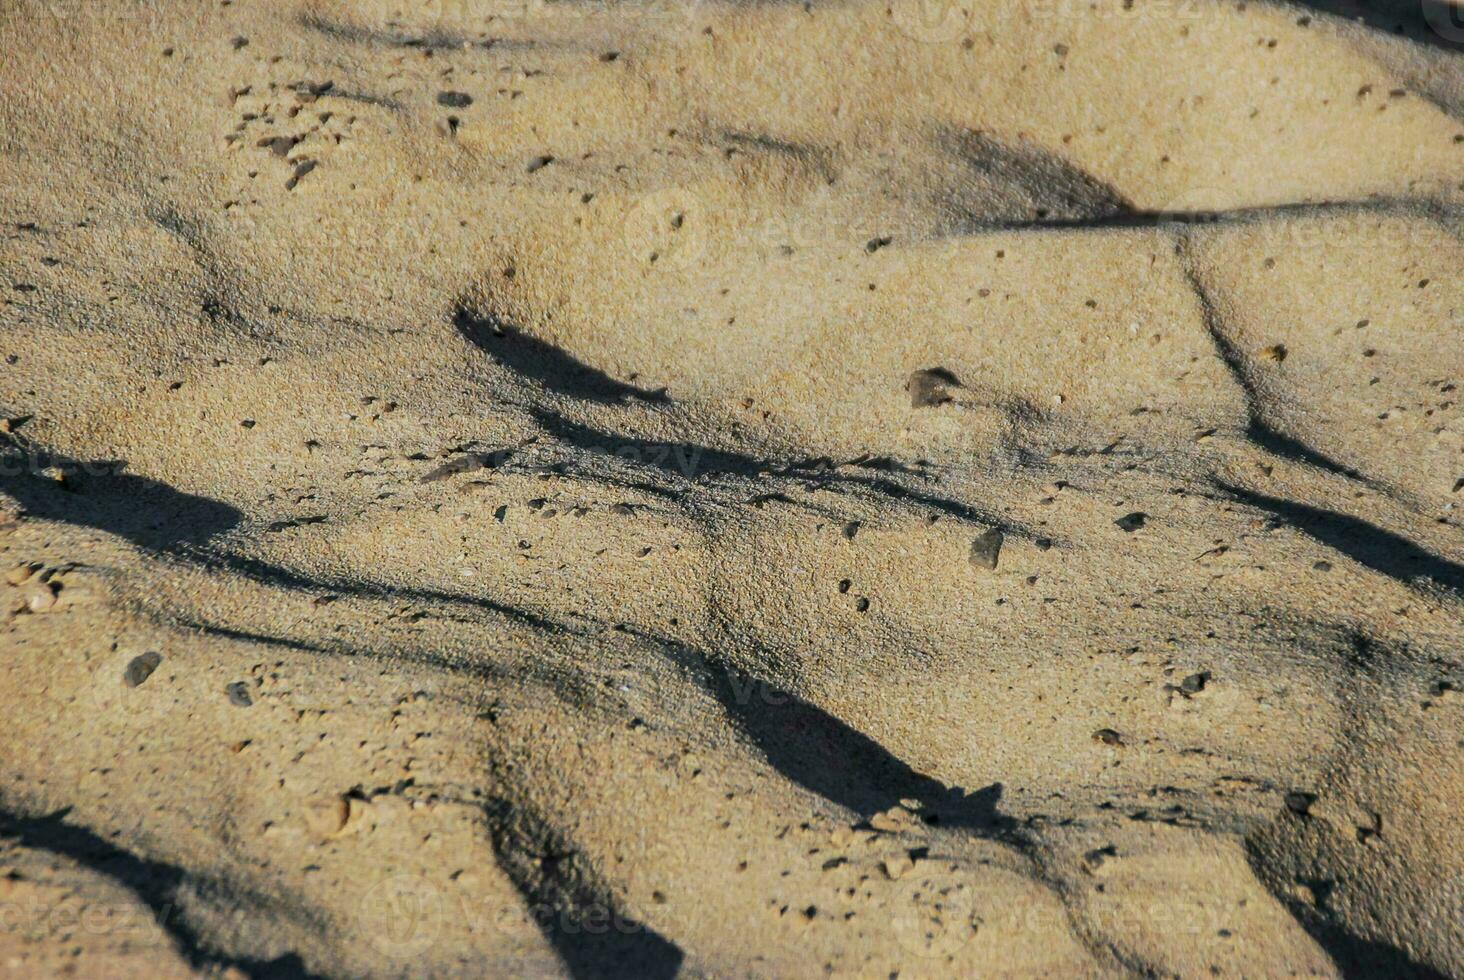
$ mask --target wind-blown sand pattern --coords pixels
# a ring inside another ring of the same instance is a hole
[[[1114,0],[986,3],[290,0],[0,2],[0,617],[0,974],[11,976],[1464,976],[1464,185],[1464,15],[1456,8]]]

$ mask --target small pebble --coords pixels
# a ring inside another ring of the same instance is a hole
[[[225,691],[231,704],[240,707],[252,707],[253,701],[246,682],[235,682],[226,686]]]
[[[39,566],[32,564],[24,564],[14,568],[7,572],[5,578],[7,583],[13,586],[19,586],[33,576],[35,572],[39,569]]]
[[[332,797],[314,801],[308,804],[303,815],[307,830],[316,838],[328,839],[337,835],[346,827],[350,814],[350,801],[344,797]]]
[[[908,856],[902,855],[897,857],[887,858],[882,862],[882,867],[885,874],[890,880],[898,880],[913,869],[915,863]]]
[[[954,374],[943,368],[919,369],[910,375],[905,386],[911,397],[911,407],[918,408],[935,406],[951,401],[952,397],[946,389],[963,387]]]
[[[1093,740],[1100,743],[1112,746],[1122,746],[1124,743],[1120,733],[1112,729],[1105,728],[1095,731],[1092,735]]]
[[[993,570],[997,568],[1001,549],[1004,542],[1004,533],[999,529],[992,528],[976,537],[971,546],[969,554],[969,561],[973,566]]]
[[[1143,512],[1133,512],[1118,519],[1114,522],[1119,528],[1126,532],[1131,533],[1144,527],[1148,520],[1148,516]]]
[[[161,655],[156,652],[148,652],[134,658],[128,665],[124,672],[123,679],[126,686],[130,688],[136,688],[148,680],[160,665],[162,661]]]
[[[1203,691],[1211,676],[1207,670],[1186,676],[1181,682],[1180,689],[1186,694],[1192,695]]]
[[[1287,809],[1298,815],[1304,816],[1308,815],[1311,807],[1317,801],[1317,795],[1308,792],[1298,791],[1287,792],[1284,798],[1284,803]]]
[[[24,584],[24,591],[26,607],[31,613],[45,613],[53,609],[57,603],[57,587],[52,583],[32,579]]]

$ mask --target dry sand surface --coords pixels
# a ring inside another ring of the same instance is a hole
[[[961,6],[903,0],[0,0],[0,923],[0,976],[1374,977],[1464,976],[1464,11],[1442,3],[994,0]]]

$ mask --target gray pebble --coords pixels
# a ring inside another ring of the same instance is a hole
[[[918,408],[935,406],[951,401],[952,397],[946,389],[953,387],[962,387],[961,382],[948,370],[939,367],[917,370],[910,375],[905,386],[910,395],[912,407]]]
[[[1308,815],[1311,807],[1318,798],[1313,793],[1298,791],[1287,792],[1284,798],[1284,802],[1287,809],[1299,815],[1304,816]]]
[[[1180,688],[1185,694],[1192,695],[1203,691],[1211,676],[1207,670],[1187,676],[1181,681]]]
[[[161,664],[163,658],[156,652],[148,652],[133,659],[128,665],[124,672],[123,679],[126,686],[130,688],[136,688],[145,682]]]
[[[1004,542],[1004,535],[1001,530],[993,528],[986,531],[975,538],[971,546],[969,557],[970,563],[977,567],[993,570],[997,568],[1001,549]]]
[[[1131,533],[1145,526],[1148,521],[1148,516],[1143,512],[1133,512],[1118,519],[1114,522],[1119,528],[1126,532]]]

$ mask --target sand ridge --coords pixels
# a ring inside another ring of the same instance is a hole
[[[1436,5],[1352,22],[1319,5],[1118,0],[977,5],[313,0],[88,4],[14,0],[0,7],[0,567],[0,974],[303,976],[1193,976],[1446,976],[1464,974],[1464,855],[1460,851],[1464,430],[1457,388],[1464,373],[1464,135],[1458,41]]]

